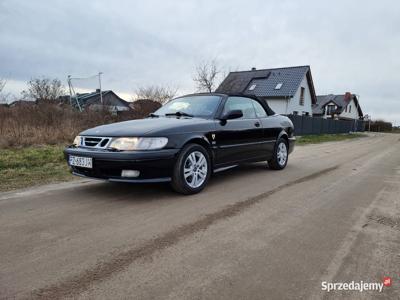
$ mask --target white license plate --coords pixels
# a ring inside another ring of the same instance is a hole
[[[86,168],[92,168],[93,163],[92,162],[92,158],[88,157],[87,157],[69,156],[69,164],[72,166],[74,166]]]

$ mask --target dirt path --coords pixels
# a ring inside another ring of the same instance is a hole
[[[355,140],[298,147],[290,158],[287,169],[279,172],[268,170],[263,163],[250,165],[216,175],[203,193],[188,197],[179,196],[170,191],[168,185],[120,185],[97,182],[70,183],[11,193],[0,194],[0,295],[4,298],[25,298],[142,299],[280,299],[335,298],[339,296],[350,298],[392,298],[400,292],[398,273],[400,262],[400,203],[400,142],[397,135],[374,135],[370,137]],[[382,282],[383,276],[392,276],[393,284],[381,292],[321,292],[321,282],[347,282],[351,281]]]

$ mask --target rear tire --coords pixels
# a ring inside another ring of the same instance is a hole
[[[270,160],[268,162],[269,167],[274,170],[281,170],[285,168],[287,164],[288,158],[288,144],[286,140],[282,138],[281,138],[277,140],[277,141],[274,148],[273,158]]]
[[[210,158],[207,150],[199,144],[188,144],[181,151],[174,167],[171,185],[176,192],[187,195],[198,193],[205,187],[210,177],[211,171],[211,167]]]

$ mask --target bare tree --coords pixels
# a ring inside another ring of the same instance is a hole
[[[203,92],[213,92],[216,87],[218,78],[218,76],[221,72],[219,68],[215,59],[214,60],[202,62],[196,66],[196,72],[194,77],[193,78],[197,86],[197,90]]]
[[[176,88],[172,88],[168,86],[148,86],[146,87],[141,87],[136,90],[135,93],[136,94],[133,100],[143,99],[147,99],[155,101],[160,103],[163,104],[169,100],[176,96],[178,89]]]
[[[41,78],[33,78],[27,83],[28,87],[27,90],[22,91],[22,95],[24,99],[39,100],[57,100],[60,96],[65,95],[65,91],[64,87],[59,79],[52,79],[43,77]]]

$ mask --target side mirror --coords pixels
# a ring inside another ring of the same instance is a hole
[[[233,110],[229,111],[221,117],[220,122],[222,126],[226,125],[227,121],[227,120],[236,119],[243,117],[243,113],[242,110]]]
[[[242,110],[230,110],[232,111],[228,111],[222,118],[223,120],[227,120],[236,119],[243,117],[243,113]]]

